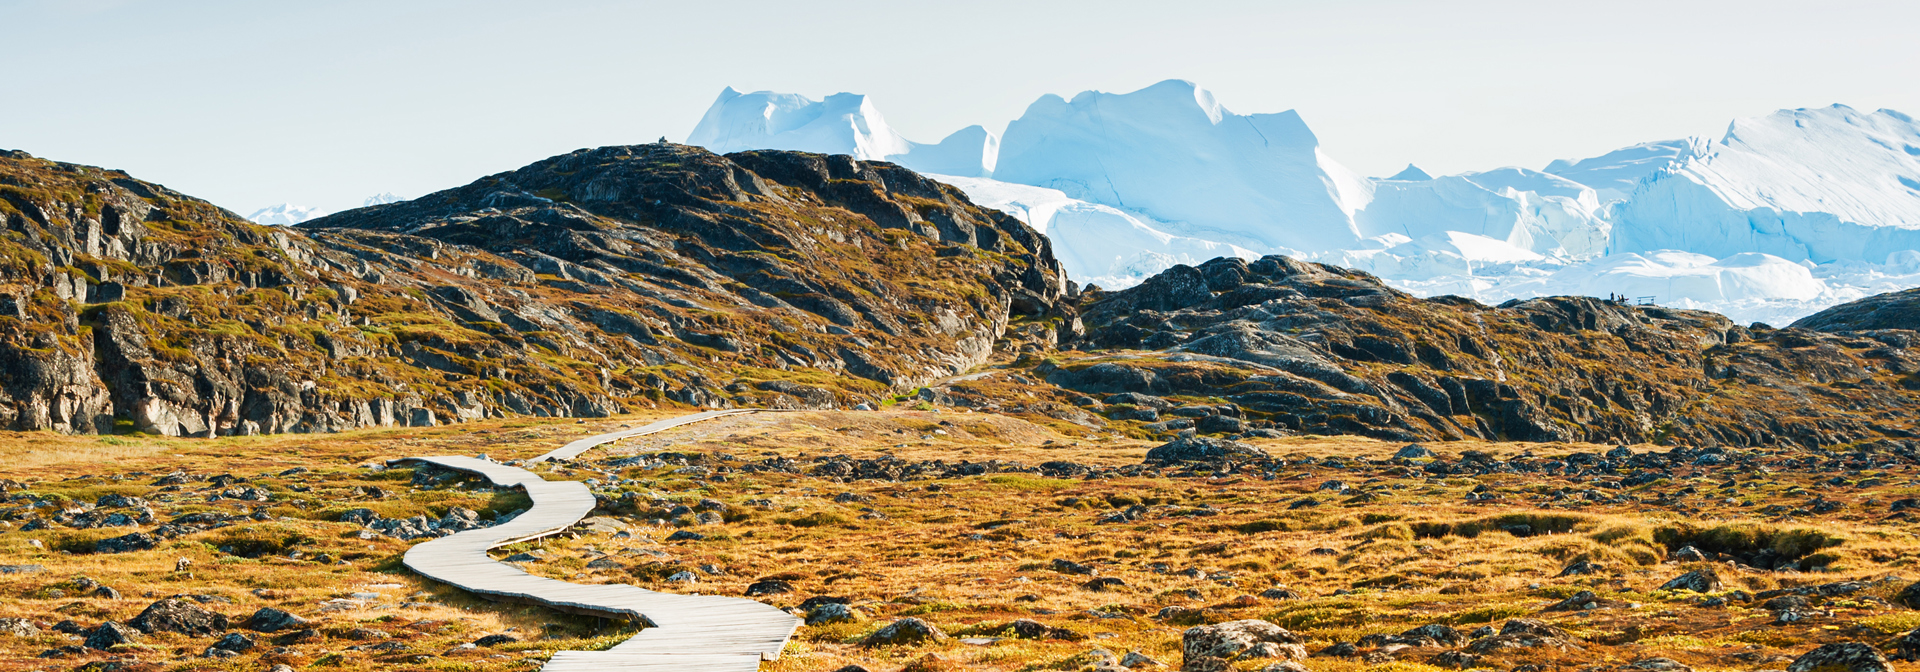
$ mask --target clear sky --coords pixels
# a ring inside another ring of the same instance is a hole
[[[284,201],[339,210],[387,190],[410,198],[581,147],[684,138],[723,86],[821,96],[846,90],[871,95],[895,129],[924,143],[976,122],[998,132],[1040,94],[1133,90],[1167,78],[1196,80],[1236,113],[1299,110],[1331,156],[1366,175],[1389,175],[1410,162],[1438,174],[1589,156],[1638,142],[1701,134],[1718,136],[1732,118],[1834,103],[1920,113],[1920,1],[1613,1],[1078,2],[1015,1],[757,2],[710,0],[671,2],[431,0],[336,1],[0,0],[0,145],[55,159],[118,168],[241,212]]]

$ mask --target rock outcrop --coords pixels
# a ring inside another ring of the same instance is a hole
[[[256,226],[219,207],[113,171],[0,152],[0,310],[0,429],[106,433],[121,428],[175,436],[331,431],[367,426],[426,425],[503,415],[604,416],[668,402],[699,406],[846,407],[972,367],[987,358],[1015,318],[1060,325],[1054,338],[1072,335],[1066,282],[1044,236],[1009,216],[972,206],[959,191],[890,164],[790,152],[752,152],[721,157],[697,148],[662,143],[577,151],[419,199],[340,213],[293,229]]]
[[[1832,307],[1796,321],[1792,324],[1792,328],[1826,332],[1851,332],[1881,330],[1920,330],[1920,288],[1874,295]]]
[[[1066,358],[1043,371],[1051,383],[1090,395],[1224,397],[1241,420],[1222,427],[1356,435],[1411,441],[1461,438],[1631,443],[1660,441],[1708,445],[1829,446],[1881,439],[1911,450],[1911,409],[1920,403],[1920,358],[1908,348],[1920,334],[1902,329],[1835,334],[1798,329],[1747,328],[1709,312],[1629,305],[1583,297],[1549,297],[1489,306],[1459,297],[1414,298],[1357,271],[1270,255],[1255,261],[1220,257],[1197,267],[1176,266],[1130,289],[1110,292],[1090,291],[1079,297],[1084,333],[1073,345],[1091,356]],[[1147,419],[1160,413],[1136,401],[1106,410],[1111,419]],[[1118,358],[1102,354],[1108,349],[1146,351]]]

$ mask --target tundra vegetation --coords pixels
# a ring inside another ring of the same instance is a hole
[[[596,515],[567,535],[496,551],[534,574],[583,583],[623,582],[663,591],[748,596],[810,616],[772,670],[1077,669],[1134,653],[1176,668],[1187,662],[1182,637],[1192,627],[1257,619],[1284,629],[1297,645],[1236,656],[1229,666],[1256,670],[1302,651],[1311,670],[1616,665],[1663,657],[1697,669],[1778,669],[1820,645],[1857,641],[1897,656],[1904,635],[1920,625],[1911,587],[1920,560],[1914,463],[1891,453],[1460,441],[1419,446],[1355,437],[1248,438],[1228,459],[1181,460],[1161,442],[952,408],[920,412],[899,407],[875,412],[803,412],[737,416],[612,445],[567,463],[533,467],[549,479],[586,480],[602,500]],[[11,434],[3,443],[9,475],[0,544],[0,618],[25,619],[0,638],[8,668],[166,669],[532,669],[555,650],[605,648],[629,637],[637,626],[478,599],[411,574],[397,560],[416,540],[511,515],[529,504],[523,495],[452,473],[385,467],[385,459],[424,454],[484,454],[503,461],[533,457],[571,438],[652,420],[650,415],[587,422],[537,419],[475,421],[457,427],[370,429],[331,434],[199,439]],[[225,632],[134,631],[125,643],[87,642],[105,623],[132,624],[153,603],[178,596],[225,618]],[[946,634],[939,640],[868,646],[875,632],[912,617]],[[1497,638],[1507,624],[1533,619],[1560,633],[1530,647]],[[284,610],[305,622],[266,632],[249,629],[262,608]],[[234,632],[254,643],[234,653],[208,652]]]

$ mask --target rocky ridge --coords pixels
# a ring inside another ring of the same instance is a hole
[[[1794,322],[1791,327],[1826,332],[1863,331],[1892,329],[1907,330],[1920,329],[1920,289],[1909,289],[1871,296],[1832,307]]]
[[[1254,261],[1220,257],[1197,267],[1177,266],[1123,292],[1087,291],[1078,301],[1086,334],[1072,345],[1080,351],[1037,367],[1048,382],[1086,395],[1079,404],[1098,408],[1111,419],[1172,420],[1148,428],[1209,430],[1189,417],[1232,416],[1219,434],[1261,429],[1322,434],[1358,434],[1393,440],[1482,439],[1753,446],[1827,446],[1882,440],[1903,446],[1914,436],[1908,411],[1920,402],[1920,359],[1909,350],[1920,334],[1903,328],[1839,333],[1738,325],[1715,313],[1633,305],[1582,297],[1550,297],[1489,306],[1459,297],[1413,298],[1361,272],[1274,255]]]
[[[1920,373],[1901,293],[1840,306],[1785,329],[1737,325],[1717,314],[1560,296],[1488,306],[1458,296],[1417,300],[1361,272],[1274,256],[1175,267],[1129,290],[1075,292],[1043,235],[1009,216],[972,205],[960,191],[889,163],[771,150],[718,156],[697,148],[662,143],[580,150],[417,199],[353,210],[286,228],[256,226],[212,205],[120,173],[8,153],[0,157],[0,357],[0,428],[201,435],[328,431],[383,425],[427,425],[505,415],[602,416],[665,404],[845,409],[894,397],[919,403],[967,405],[1155,436],[1349,434],[1408,441],[1457,439],[1819,447],[1869,443],[1910,450]],[[991,361],[1009,382],[947,380]]]
[[[0,154],[0,370],[0,429],[106,433],[121,428],[174,436],[333,431],[369,426],[418,425],[499,415],[602,416],[669,402],[701,406],[846,407],[972,367],[986,358],[1014,319],[1044,319],[1068,332],[1067,284],[1042,235],[1007,215],[974,207],[957,191],[890,164],[788,152],[753,152],[721,157],[693,147],[663,144],[580,150],[413,201],[351,211],[288,229],[254,225],[228,211],[120,172],[38,159],[19,151]]]

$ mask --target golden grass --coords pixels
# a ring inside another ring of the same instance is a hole
[[[1750,590],[1880,576],[1915,559],[1915,526],[1861,516],[1861,504],[1815,521],[1781,524],[1735,509],[1714,524],[1649,503],[1601,504],[1555,501],[1547,493],[1582,486],[1559,478],[1512,474],[1438,480],[1357,459],[1343,471],[1302,464],[1274,474],[1176,478],[1155,474],[1086,480],[1014,472],[889,483],[741,469],[775,456],[807,465],[824,456],[1135,465],[1152,442],[1061,433],[1017,418],[951,411],[815,412],[736,416],[603,448],[575,464],[541,467],[551,479],[593,479],[641,495],[644,510],[615,510],[632,535],[556,538],[502,551],[540,550],[546,556],[527,570],[567,581],[632,583],[653,589],[740,596],[755,580],[778,577],[798,592],[760,598],[785,607],[817,594],[848,597],[864,617],[857,622],[802,628],[783,658],[765,670],[823,672],[851,663],[889,672],[937,652],[951,669],[1077,669],[1090,647],[1141,652],[1177,667],[1180,631],[1192,624],[1262,617],[1303,634],[1310,649],[1437,622],[1469,630],[1520,616],[1544,618],[1581,635],[1586,652],[1546,658],[1571,665],[1665,654],[1701,669],[1751,669],[1724,656],[1750,650],[1777,657],[1852,636],[1834,627],[1858,624],[1884,632],[1919,626],[1903,612],[1858,599],[1826,604],[1836,615],[1778,627],[1755,605],[1707,608],[1656,586],[1687,568],[1664,563],[1663,530],[1692,529],[1740,539],[1809,539],[1792,531],[1811,528],[1840,542],[1817,549],[1844,558],[1827,574],[1788,574],[1719,568],[1728,587]],[[58,552],[122,530],[52,530],[0,533],[0,564],[42,564],[46,573],[0,575],[0,616],[93,623],[130,618],[155,597],[183,593],[218,595],[234,603],[210,605],[236,619],[263,605],[314,617],[324,636],[297,648],[296,669],[527,670],[554,650],[611,646],[632,633],[629,627],[481,600],[413,576],[396,562],[409,544],[383,537],[362,540],[358,526],[333,522],[346,509],[368,507],[386,516],[439,515],[452,506],[499,512],[525,506],[524,496],[465,486],[415,489],[405,469],[377,473],[363,467],[405,455],[485,453],[500,459],[532,457],[566,441],[674,414],[662,413],[593,421],[509,420],[436,428],[210,440],[17,435],[0,444],[0,455],[34,495],[84,503],[109,492],[153,498],[161,519],[191,511],[238,511],[251,504],[205,501],[202,482],[165,494],[147,483],[175,469],[201,475],[232,473],[275,493],[269,522],[250,521],[165,542],[156,550],[114,555]],[[949,643],[900,649],[863,649],[852,642],[893,619],[909,614],[956,633],[994,633],[1016,618],[1031,618],[1090,636],[1084,642],[1008,640],[988,647]],[[268,661],[255,653],[231,663],[193,658],[209,641],[162,635],[133,655],[168,669],[256,669]],[[729,505],[728,523],[694,527],[706,540],[664,542],[683,522],[654,526],[653,498],[670,505],[716,499]],[[1361,439],[1256,441],[1273,455],[1383,459],[1399,445]],[[602,469],[608,457],[663,454],[733,457],[725,481],[641,466]],[[46,661],[32,656],[73,640],[49,633],[30,640],[0,637],[0,669],[72,668],[104,654]],[[356,626],[384,630],[413,649],[406,656],[350,650]],[[1055,558],[1089,564],[1125,585],[1099,592],[1049,568]],[[1428,650],[1384,666],[1318,657],[1310,670],[1427,669]],[[1573,613],[1542,613],[1540,609],[1582,589],[1624,606]],[[1791,485],[1812,489],[1828,475],[1781,472],[1760,501],[1788,501]],[[104,600],[61,587],[82,574],[122,591],[123,600]],[[1316,489],[1329,479],[1372,491],[1376,501],[1349,504]],[[520,636],[517,645],[448,652],[487,633]],[[363,606],[321,613],[320,604],[360,592],[381,595]],[[1509,497],[1498,505],[1468,504],[1463,495],[1482,483]],[[1103,525],[1098,519],[1136,504],[1154,508],[1152,516]],[[1516,444],[1435,445],[1442,454],[1468,449],[1512,455]],[[1602,565],[1597,575],[1558,577],[1560,569],[1579,559]],[[1861,489],[1825,495],[1858,503],[1887,493]],[[694,586],[669,585],[664,578],[683,569],[701,574]],[[1492,656],[1485,664],[1508,669],[1535,654]],[[1257,597],[1276,585],[1300,592],[1298,601]],[[1912,487],[1908,471],[1885,479],[1887,492]],[[387,489],[385,500],[354,496],[355,486]],[[171,571],[178,557],[194,563],[189,577]],[[1175,605],[1191,610],[1165,621],[1155,615]],[[1536,454],[1593,448],[1532,446]],[[1325,500],[1317,507],[1289,508],[1303,497]],[[1876,586],[1869,593],[1885,599],[1897,586]],[[296,465],[312,473],[278,477]],[[348,564],[314,563],[323,554]]]

